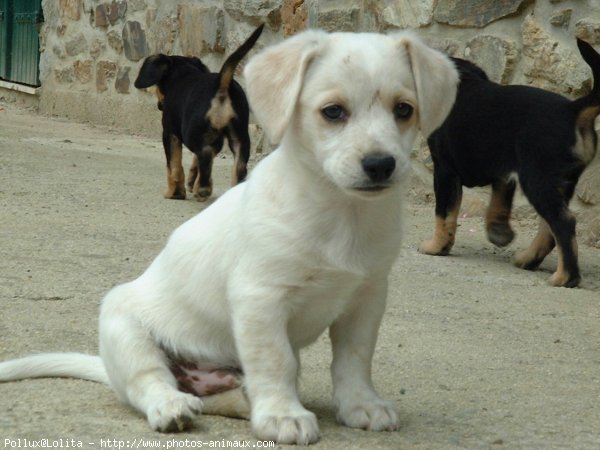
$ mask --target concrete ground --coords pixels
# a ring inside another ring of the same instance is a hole
[[[513,224],[519,236],[508,249],[498,250],[485,240],[481,218],[461,218],[457,244],[451,257],[431,257],[416,253],[417,244],[433,232],[433,206],[420,186],[412,188],[406,213],[407,229],[403,254],[391,273],[389,302],[374,361],[374,382],[382,394],[398,403],[402,426],[399,432],[375,433],[338,427],[330,407],[331,387],[329,376],[330,348],[326,335],[302,353],[301,397],[306,406],[318,415],[322,435],[314,449],[477,449],[600,449],[600,250],[579,245],[583,281],[580,289],[551,288],[545,282],[556,266],[556,253],[551,254],[536,273],[519,270],[509,263],[512,252],[526,246],[535,232],[535,220],[527,215]],[[103,294],[114,285],[138,276],[158,252],[172,230],[204,207],[193,200],[172,201],[161,198],[165,183],[158,114],[156,138],[150,139],[102,128],[40,117],[0,103],[0,360],[36,352],[63,350],[95,353],[97,344],[97,310]],[[44,437],[51,446],[95,448],[167,447],[192,448],[224,440],[256,444],[247,421],[205,416],[197,418],[192,429],[179,435],[151,432],[142,416],[121,404],[107,386],[77,380],[42,379],[0,384],[0,448],[37,444]],[[218,195],[227,188],[231,159],[218,159],[214,178]]]

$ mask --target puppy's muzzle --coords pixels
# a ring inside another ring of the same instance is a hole
[[[386,183],[392,175],[396,166],[396,161],[394,157],[388,155],[376,154],[372,154],[364,157],[361,162],[364,171],[372,182],[377,184]]]

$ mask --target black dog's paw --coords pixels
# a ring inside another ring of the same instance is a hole
[[[504,247],[508,245],[514,240],[515,234],[508,223],[501,223],[497,222],[490,224],[487,228],[487,235],[490,242],[498,247]]]
[[[173,190],[171,189],[167,189],[163,196],[166,199],[186,200],[186,193],[185,189],[177,189]]]
[[[529,249],[518,252],[514,255],[512,259],[514,265],[519,268],[532,271],[537,270],[544,258],[537,255],[537,253],[533,252]]]
[[[211,196],[212,192],[212,187],[202,187],[194,194],[197,201],[203,202],[207,200]]]

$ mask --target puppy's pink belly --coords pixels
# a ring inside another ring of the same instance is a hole
[[[212,395],[240,387],[242,374],[241,370],[231,367],[217,367],[206,364],[201,364],[185,362],[177,362],[173,361],[170,368],[178,383],[178,390],[189,393],[200,397]]]

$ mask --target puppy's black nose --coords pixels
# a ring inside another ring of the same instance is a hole
[[[361,162],[364,171],[369,177],[372,182],[381,182],[387,180],[391,176],[394,171],[396,163],[395,159],[391,156],[378,154],[373,154],[364,157]]]

